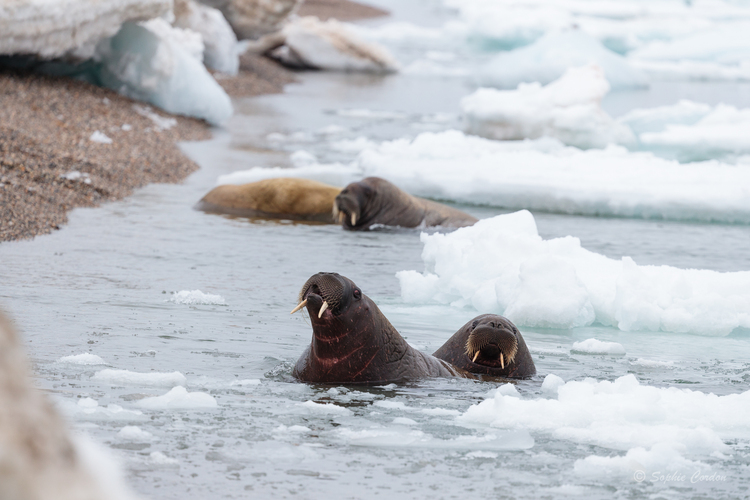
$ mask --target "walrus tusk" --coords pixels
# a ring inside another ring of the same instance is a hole
[[[472,362],[476,362],[476,360],[478,357],[480,353],[480,351],[477,351],[472,360]]]
[[[321,318],[322,316],[322,315],[328,307],[328,305],[327,301],[324,301],[319,311],[318,318]]]
[[[307,299],[305,299],[296,306],[290,313],[291,314],[293,314],[303,308],[307,303]]]
[[[357,217],[358,216],[354,213],[352,213],[351,216],[351,224],[352,226],[356,225]]]
[[[501,366],[503,370],[504,368],[504,358],[502,353],[501,352],[500,356]]]

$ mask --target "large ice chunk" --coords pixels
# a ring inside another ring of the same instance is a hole
[[[749,224],[750,220],[750,197],[746,188],[750,183],[750,170],[714,161],[684,164],[658,157],[648,152],[631,152],[620,146],[609,146],[604,149],[583,150],[565,146],[553,139],[499,142],[466,135],[457,130],[439,133],[422,133],[412,141],[404,139],[383,143],[378,148],[363,150],[355,163],[356,172],[361,176],[373,175],[387,178],[403,189],[415,195],[467,203],[585,215],[601,215],[682,220],[694,220]]]
[[[283,27],[282,34],[285,44],[274,52],[274,56],[288,64],[328,70],[345,71],[356,71],[378,73],[388,73],[397,71],[398,64],[391,54],[383,47],[372,42],[366,42],[344,24],[333,19],[323,22],[314,17],[304,17],[294,20]]]
[[[518,325],[534,327],[570,328],[597,323],[627,331],[638,330],[676,332],[716,336],[726,335],[738,328],[750,328],[750,272],[723,273],[706,270],[685,270],[667,266],[639,266],[627,256],[617,261],[582,248],[578,239],[570,236],[548,240],[542,239],[538,234],[533,216],[527,210],[483,220],[449,234],[421,234],[425,272],[403,271],[397,273],[403,299],[408,302],[450,304],[457,307],[471,307],[482,312],[495,312],[506,316]]]
[[[135,98],[149,102],[169,112],[202,118],[213,124],[220,124],[227,120],[233,112],[230,98],[207,71],[197,56],[198,49],[194,41],[192,50],[185,49],[191,34],[173,27],[161,19],[155,19],[146,24],[125,23],[117,35],[100,43],[97,48],[96,59],[101,62],[100,79],[103,85]],[[203,51],[201,43],[199,54]]]
[[[520,84],[516,90],[506,91],[482,88],[461,100],[461,107],[466,130],[470,133],[493,139],[510,140],[547,136],[559,139],[566,144],[584,148],[603,147],[610,143],[631,143],[635,141],[635,137],[627,126],[616,122],[601,108],[601,101],[610,88],[601,68],[595,64],[578,68],[570,68],[558,79],[543,87],[538,83]]]
[[[4,0],[0,5],[0,54],[34,54],[46,58],[60,57],[72,53],[83,59],[91,57],[98,41],[116,34],[124,22],[150,19],[166,13],[171,9],[172,4],[171,0],[57,0],[53,1],[27,0]]]
[[[174,25],[180,28],[191,30],[200,34],[205,47],[203,55],[203,59],[206,66],[220,72],[230,75],[236,75],[239,70],[239,56],[236,35],[227,21],[219,10],[199,4],[192,0],[176,0],[174,7],[175,18]]]
[[[578,29],[547,34],[531,45],[497,55],[489,62],[480,75],[480,81],[485,84],[502,88],[514,88],[521,82],[539,82],[544,85],[558,78],[569,68],[595,63],[602,68],[613,89],[644,87],[648,86],[648,79],[644,73],[630,64],[621,56],[604,47],[599,41]]]
[[[653,471],[681,471],[685,467],[689,478],[701,465],[683,457],[706,459],[736,450],[736,438],[745,438],[750,431],[750,425],[742,418],[750,409],[750,391],[720,396],[714,394],[674,387],[654,387],[642,384],[631,374],[612,381],[588,379],[558,383],[551,398],[528,398],[511,396],[497,389],[457,418],[457,423],[473,428],[516,430],[521,429],[556,440],[605,448],[607,452],[577,460],[574,472],[601,477],[602,473],[624,475],[631,481],[635,470],[645,471],[650,479]],[[624,457],[609,451],[628,451]]]

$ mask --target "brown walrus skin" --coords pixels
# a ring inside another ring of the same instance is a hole
[[[365,230],[374,225],[397,226],[407,228],[440,226],[444,227],[455,228],[473,225],[478,219],[464,212],[442,204],[410,195],[385,179],[369,176],[361,181],[352,183],[345,187],[335,199],[334,214],[341,222],[344,228],[350,230]]]
[[[366,384],[379,385],[427,377],[448,377],[457,376],[475,378],[470,374],[434,357],[413,348],[405,341],[373,302],[349,279],[334,273],[318,273],[310,278],[303,287],[300,294],[300,304],[293,312],[306,305],[313,328],[312,342],[296,363],[292,375],[300,381],[329,384]]]
[[[486,314],[477,317],[467,323],[432,355],[460,369],[479,375],[508,378],[527,378],[536,374],[536,369],[530,353],[521,334],[512,322],[502,316],[491,314]]]
[[[222,185],[215,188],[205,195],[194,208],[207,212],[236,215],[248,217],[275,218],[336,223],[332,214],[335,198],[342,189],[312,180],[293,178],[273,178],[241,185]]]

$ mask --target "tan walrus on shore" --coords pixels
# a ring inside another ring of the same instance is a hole
[[[70,437],[62,419],[47,397],[34,387],[26,356],[8,320],[0,314],[0,498],[8,500],[121,500],[133,498],[129,493],[122,491],[119,484],[105,484],[93,475]]]
[[[277,218],[335,223],[333,216],[334,200],[342,189],[315,181],[296,178],[274,178],[241,185],[222,185],[213,189],[200,200],[195,208],[206,212],[236,215],[250,217]]]

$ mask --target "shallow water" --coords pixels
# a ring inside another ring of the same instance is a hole
[[[183,147],[203,167],[182,185],[153,185],[120,202],[74,211],[63,230],[35,240],[0,244],[0,304],[11,313],[22,332],[42,386],[54,396],[77,427],[107,445],[126,462],[134,489],[146,498],[377,498],[457,498],[474,495],[492,498],[550,498],[571,495],[593,498],[688,498],[737,498],[749,494],[750,435],[726,437],[727,453],[685,456],[699,463],[701,473],[721,472],[725,481],[634,481],[631,474],[578,474],[576,462],[590,456],[619,456],[640,441],[621,450],[521,426],[509,429],[467,423],[456,418],[498,386],[494,383],[445,379],[376,388],[333,388],[295,383],[290,368],[311,339],[309,323],[303,315],[288,316],[301,286],[316,271],[336,271],[352,279],[373,299],[413,346],[431,353],[476,312],[435,306],[411,306],[401,301],[396,271],[422,268],[419,231],[397,230],[350,233],[331,226],[225,217],[193,211],[190,207],[215,184],[217,176],[255,166],[289,165],[289,152],[304,148],[322,161],[349,161],[354,154],[330,149],[331,124],[336,139],[363,137],[376,141],[413,136],[424,130],[441,130],[457,126],[458,100],[472,89],[471,81],[393,76],[384,78],[314,73],[305,75],[284,94],[236,101],[237,115],[213,141]],[[523,400],[543,399],[542,380],[552,372],[567,381],[592,377],[601,382],[633,373],[643,386],[684,388],[718,395],[741,394],[750,382],[750,334],[741,331],[723,338],[647,332],[627,332],[595,326],[570,330],[521,329],[536,361],[539,376],[516,384]],[[578,236],[585,248],[615,258],[630,256],[638,263],[729,271],[750,270],[750,227],[540,214],[534,214],[542,237]],[[216,409],[146,410],[137,406],[142,397],[164,395],[171,386],[147,387],[126,383],[114,385],[91,378],[105,367],[148,373],[181,371],[187,378],[187,390],[211,393],[219,405]],[[688,84],[607,99],[613,115],[638,106],[670,103],[693,92],[721,91]],[[573,343],[594,337],[623,344],[625,356],[591,355],[571,352]],[[224,297],[226,305],[183,305],[168,301],[173,292],[197,289]],[[61,357],[85,352],[100,355],[109,366],[81,366],[56,362]],[[125,425],[136,425],[154,437],[132,441],[117,435]],[[386,118],[346,116],[351,109],[399,112]],[[725,94],[747,103],[748,85],[735,85]],[[496,208],[459,207],[482,218],[497,215]],[[99,402],[91,412],[77,403],[87,397]],[[111,404],[142,414],[101,410]],[[268,140],[270,133],[286,134],[283,141]],[[336,406],[302,406],[307,400]]]

